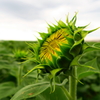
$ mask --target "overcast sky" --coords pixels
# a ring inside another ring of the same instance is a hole
[[[100,0],[0,0],[0,40],[36,40],[36,37],[39,37],[38,32],[47,32],[47,23],[51,24],[54,23],[56,24],[55,18],[56,20],[60,20],[66,21],[66,16],[69,12],[69,16],[70,18],[76,13],[74,12],[78,12],[78,15],[77,26],[81,25],[79,26],[85,25],[90,23],[90,24],[87,29],[91,29],[95,28],[100,27]],[[86,37],[86,40],[100,40],[100,29],[90,34]]]

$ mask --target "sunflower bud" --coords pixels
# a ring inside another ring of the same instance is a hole
[[[67,71],[69,68],[70,64],[76,56],[77,56],[83,53],[83,47],[85,43],[84,40],[85,36],[91,32],[97,30],[95,29],[89,31],[83,30],[89,25],[79,27],[75,26],[76,21],[77,17],[76,15],[78,14],[75,14],[73,18],[72,17],[71,21],[68,21],[68,16],[67,19],[66,23],[65,23],[62,21],[61,20],[57,22],[57,25],[47,25],[49,26],[48,31],[48,33],[39,33],[42,39],[38,39],[38,43],[37,46],[34,47],[35,55],[37,61],[43,66],[44,66],[44,69],[48,72],[50,72],[55,69],[59,69],[60,68],[62,70]]]

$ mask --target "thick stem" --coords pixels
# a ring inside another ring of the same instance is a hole
[[[77,75],[77,67],[75,65],[72,70],[72,76],[69,76],[69,92],[72,98],[72,99],[69,100],[77,100],[77,92],[76,94],[77,90],[77,79],[76,81]]]
[[[21,66],[17,66],[19,67],[18,70],[17,83],[19,87],[21,84],[22,72],[22,70],[23,66],[19,65]]]

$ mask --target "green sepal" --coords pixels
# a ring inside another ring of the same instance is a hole
[[[75,42],[71,48],[70,50],[70,54],[74,55],[72,56],[74,57],[78,55],[80,53],[82,53],[82,46],[84,42],[84,38],[80,39],[82,40],[76,41]]]
[[[55,68],[53,63],[50,59],[46,58],[48,59],[46,60],[48,65],[49,65],[51,69],[54,69]]]
[[[82,34],[78,33],[74,35],[74,40],[76,41],[80,41],[78,40],[82,39],[81,35]]]
[[[90,33],[94,31],[95,31],[100,28],[99,26],[98,28],[96,28],[92,30],[88,31],[88,33]]]
[[[77,28],[74,32],[74,38],[77,42],[78,41],[83,38],[88,34],[88,31],[84,31],[83,29],[87,27],[89,24],[88,25],[80,27]]]
[[[32,48],[33,56],[35,56],[37,62],[40,62],[39,56],[37,56],[39,52],[39,44],[35,43],[26,43]]]
[[[58,56],[56,56],[52,54],[51,53],[52,61],[54,68],[58,68],[56,63],[57,57]]]
[[[62,55],[64,54],[60,51],[54,50],[56,53],[56,54],[60,56],[61,55]]]
[[[76,18],[77,13],[75,13],[75,14],[71,20],[70,19],[69,25],[73,25],[74,24],[75,25],[76,20],[77,16]]]
[[[86,43],[87,42],[83,43],[82,48],[82,52],[84,52],[84,50],[85,50],[90,46]]]
[[[67,26],[63,21],[59,20],[58,22],[58,26],[62,28],[66,28]]]
[[[73,36],[73,34],[72,30],[68,27],[64,28],[66,30],[64,30],[66,33],[67,34],[63,36],[69,35],[68,34]]]
[[[77,12],[70,21],[69,23],[68,21],[68,26],[73,30],[77,29],[76,28],[75,23],[76,25],[77,16],[76,18]]]
[[[94,30],[85,31],[85,30],[80,32],[80,33],[83,39],[84,38],[85,38],[86,35],[100,28],[99,26],[98,28],[92,29]]]
[[[82,44],[81,43],[73,46],[72,47],[69,52],[72,56],[73,54],[73,57],[75,57],[81,53],[82,48]]]
[[[40,46],[42,45],[44,41],[43,40],[38,38],[39,39],[37,39]]]
[[[67,28],[71,35],[73,35],[73,31],[71,26],[70,25],[69,18],[68,20],[68,16],[67,14],[66,22],[68,26],[67,27],[69,28]]]
[[[40,70],[44,73],[50,73],[51,69],[52,70],[51,66],[45,65],[44,66],[45,68]]]
[[[59,68],[63,68],[67,70],[69,67],[71,61],[68,60],[70,59],[68,59],[64,56],[60,56],[57,60],[57,66],[58,64]]]
[[[82,30],[84,29],[88,26],[89,26],[90,23],[84,26],[80,26],[76,28]]]
[[[61,27],[54,24],[53,24],[56,30],[62,29],[61,28]]]
[[[49,28],[48,26],[48,33],[53,33],[57,31],[58,30],[54,27],[48,24]]]
[[[75,66],[79,66],[79,61],[82,55],[79,55],[75,57],[70,64],[70,67]]]
[[[66,22],[68,25],[69,22],[69,18],[68,20],[69,15],[69,13],[66,17]]]
[[[74,43],[74,42],[73,38],[70,38],[66,36],[64,36],[68,42],[68,45],[72,46]]]
[[[44,69],[41,69],[43,73],[50,73],[51,70],[54,69],[54,66],[52,62],[48,59],[46,60],[42,63],[39,65],[44,66]]]
[[[61,45],[60,44],[60,49],[62,52],[65,57],[66,55],[66,58],[70,60],[74,58],[73,57],[69,52],[71,47],[69,45],[65,44]]]
[[[43,40],[45,40],[49,35],[50,34],[44,33],[39,32],[40,35]]]
[[[85,36],[90,32],[86,31],[81,31],[80,33],[83,39],[84,37],[85,39]]]
[[[35,43],[27,43],[29,46],[30,47],[34,50],[32,51],[37,54],[38,52],[39,44]]]
[[[75,30],[76,28],[75,23],[76,25],[76,18],[77,20],[76,15],[72,22],[70,21],[69,25],[70,25],[72,30]]]

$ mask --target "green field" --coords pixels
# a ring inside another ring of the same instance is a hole
[[[28,43],[33,43],[33,42],[15,41],[0,41],[0,100],[10,100],[11,97],[20,89],[25,86],[36,82],[37,76],[37,75],[36,71],[32,72],[26,77],[22,79],[22,76],[26,73],[32,68],[36,65],[33,58],[35,58],[32,56],[34,56],[31,51],[32,51],[30,47],[29,48]],[[78,91],[77,93],[79,100],[100,100],[100,74],[95,74],[91,75],[82,79],[81,82],[84,84],[78,83]],[[99,68],[100,68],[100,51],[92,51],[94,52],[89,52],[89,53],[84,55],[80,62],[83,63],[84,63],[95,58],[97,58],[97,60]],[[25,100],[39,100],[38,97],[34,98],[24,99]],[[20,72],[19,67],[21,66],[22,70],[21,74],[19,74]],[[90,46],[93,42],[89,42]],[[80,98],[82,97],[83,99]],[[29,95],[31,95],[30,93]],[[41,77],[40,78],[41,80]],[[45,92],[44,93],[45,95]]]

